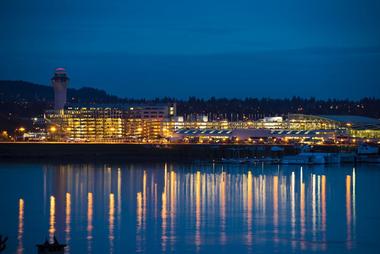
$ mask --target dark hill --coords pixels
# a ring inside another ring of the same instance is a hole
[[[54,95],[52,86],[41,85],[23,81],[0,81],[0,102],[5,103],[12,102],[10,103],[21,102],[45,102],[49,104],[53,101],[53,95]],[[124,101],[116,96],[109,95],[103,90],[93,88],[89,87],[84,87],[79,89],[72,88],[68,88],[68,101],[71,102],[87,103],[91,102],[98,103],[111,103]]]
[[[122,98],[108,94],[106,91],[89,87],[84,87],[79,89],[71,88],[68,89],[68,103],[92,103],[96,104],[115,103],[137,104],[142,103],[151,104],[173,102],[177,102],[177,113],[184,116],[188,119],[194,119],[193,115],[200,114],[208,114],[210,120],[217,119],[227,119],[231,121],[238,121],[248,119],[257,119],[266,116],[285,115],[289,113],[324,115],[359,115],[371,117],[380,118],[380,99],[374,98],[365,98],[355,101],[347,99],[332,99],[322,100],[314,98],[303,98],[297,97],[277,99],[269,98],[210,98],[206,99],[191,97],[186,100],[179,100],[171,98],[158,98],[149,100],[141,99],[130,99]],[[16,121],[42,115],[46,109],[51,109],[53,105],[53,90],[52,86],[41,85],[23,81],[0,81],[0,126],[6,122]]]

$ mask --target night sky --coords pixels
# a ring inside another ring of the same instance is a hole
[[[71,79],[71,87],[91,86],[104,89],[113,94],[124,97],[150,98],[167,96],[185,98],[189,96],[208,97],[283,97],[296,96],[324,98],[348,98],[355,99],[366,96],[380,97],[380,0],[246,0],[187,0],[114,0],[110,1],[90,0],[0,0],[0,79],[25,80],[47,85],[55,67],[65,67]]]

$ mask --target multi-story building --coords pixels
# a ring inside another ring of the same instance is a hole
[[[83,107],[77,106],[73,107],[71,106],[62,110],[56,111],[50,111],[46,112],[45,116],[50,126],[48,129],[53,139],[71,141],[120,141],[124,139],[124,111],[118,108],[104,107]]]
[[[50,134],[51,139],[58,140],[72,141],[109,142],[134,141],[146,141],[159,139],[164,136],[163,122],[175,118],[176,110],[175,104],[168,105],[157,105],[153,106],[147,105],[130,106],[122,105],[99,105],[95,106],[75,105],[68,106],[61,110],[54,110],[45,112],[45,118],[49,126]]]

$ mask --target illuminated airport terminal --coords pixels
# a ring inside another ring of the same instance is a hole
[[[380,138],[380,120],[361,116],[308,115],[298,114],[290,114],[285,116],[265,117],[256,121],[248,119],[243,121],[209,120],[207,115],[198,115],[190,118],[177,115],[176,103],[157,105],[139,105],[111,104],[71,105],[66,103],[66,97],[69,78],[64,68],[57,68],[51,81],[54,88],[55,103],[54,110],[45,111],[45,116],[47,135],[46,140],[70,142],[198,142],[224,142],[281,143],[299,142],[310,143],[354,143],[360,140],[369,140],[378,142]]]
[[[48,129],[53,140],[80,141],[96,141],[103,142],[107,141],[111,142],[124,141],[140,141],[157,140],[165,136],[163,125],[163,121],[169,121],[175,114],[175,104],[171,105],[157,105],[153,106],[147,105],[134,106],[112,105],[99,105],[95,106],[75,105],[70,105],[61,110],[46,111],[45,116],[46,120],[49,125]]]

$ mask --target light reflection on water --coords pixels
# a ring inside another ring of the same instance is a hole
[[[264,253],[270,251],[293,253],[314,251],[323,252],[375,252],[380,247],[377,229],[380,225],[380,211],[376,193],[379,194],[380,168],[375,166],[361,166],[357,169],[344,166],[324,168],[262,166],[191,165],[179,164],[131,164],[119,165],[89,163],[85,164],[39,165],[0,165],[1,187],[0,197],[10,204],[18,203],[0,211],[1,218],[10,218],[0,222],[0,234],[7,234],[10,238],[9,253],[34,253],[34,244],[43,242],[46,236],[51,242],[55,234],[61,241],[69,243],[65,253],[170,252],[224,252],[239,251]],[[358,232],[356,221],[367,224]],[[367,193],[368,185],[375,183],[370,190],[375,193]],[[357,218],[357,211],[363,211],[363,216]],[[364,205],[357,210],[357,201]],[[362,185],[357,185],[357,176],[359,180]]]
[[[23,199],[19,199],[19,206],[18,227],[18,231],[17,242],[18,240],[17,254],[19,254],[23,253],[23,243],[24,225],[24,201]]]
[[[54,241],[54,236],[56,231],[55,227],[56,221],[55,215],[56,209],[55,202],[55,198],[54,196],[50,196],[50,209],[49,226],[49,241],[52,242]]]
[[[86,236],[87,242],[87,253],[92,253],[92,242],[93,236],[92,238],[93,222],[93,196],[92,192],[88,192],[87,197],[88,201],[87,206],[87,238]],[[71,251],[67,250],[68,253]],[[69,241],[65,241],[68,243],[69,243]],[[67,232],[70,233],[70,232],[71,231]]]

